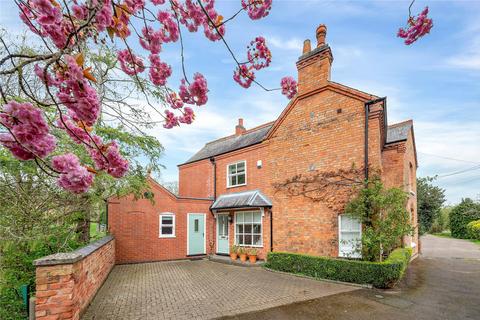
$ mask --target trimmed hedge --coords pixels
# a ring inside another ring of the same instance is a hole
[[[469,237],[467,226],[471,221],[480,220],[480,204],[471,199],[467,198],[466,199],[462,199],[461,203],[455,206],[450,213],[450,225],[451,235],[456,238],[461,238],[465,239]]]
[[[267,262],[264,267],[279,271],[303,275],[320,279],[326,279],[363,284],[369,284],[379,288],[391,288],[401,279],[408,264],[412,253],[411,248],[400,248],[394,250],[386,260],[382,262],[373,262],[322,257],[301,254],[281,252],[272,252],[268,253]]]
[[[476,221],[471,221],[471,222],[467,224],[467,232],[470,239],[473,239],[480,240],[480,220],[474,220]]]

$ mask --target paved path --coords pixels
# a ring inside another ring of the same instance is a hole
[[[231,319],[247,319],[257,320],[261,319],[274,320],[293,319],[297,320],[312,319],[332,320],[337,319],[366,320],[409,320],[476,319],[480,319],[480,246],[468,241],[429,236],[422,237],[422,248],[423,254],[410,265],[402,282],[394,290],[370,290],[364,289],[312,300],[239,316]]]
[[[313,280],[271,272],[258,268],[246,268],[202,260],[200,261],[184,261],[151,263],[115,266],[111,273],[85,314],[82,319],[120,319],[124,320],[137,319],[206,319],[260,310],[359,289],[356,287]]]

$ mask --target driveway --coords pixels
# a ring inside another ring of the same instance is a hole
[[[231,318],[232,319],[273,319],[277,320],[288,319],[322,319],[326,320],[335,319],[353,319],[357,320],[368,319],[394,320],[433,319],[480,319],[480,246],[465,240],[461,240],[428,236],[422,237],[422,255],[410,265],[402,282],[394,290],[370,290],[364,289],[293,304]]]
[[[111,273],[82,318],[87,319],[208,319],[267,309],[335,294],[358,290],[358,287],[312,280],[268,271],[255,267],[251,268],[228,265],[205,260],[191,261],[163,262],[115,266]]]

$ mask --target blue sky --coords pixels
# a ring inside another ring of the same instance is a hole
[[[303,40],[309,38],[315,43],[315,29],[321,22],[328,26],[327,40],[333,52],[332,80],[381,96],[387,96],[389,109],[388,120],[393,123],[407,119],[414,120],[419,165],[418,176],[440,175],[436,183],[445,189],[449,203],[457,202],[463,197],[478,198],[480,192],[480,1],[417,1],[412,9],[414,13],[421,11],[426,4],[435,23],[431,34],[408,47],[396,35],[399,26],[404,26],[407,17],[409,1],[274,1],[270,16],[258,21],[252,21],[244,14],[227,26],[226,39],[240,58],[244,57],[247,43],[259,34],[265,37],[273,55],[271,67],[258,73],[256,78],[267,87],[278,87],[280,79],[287,74],[296,77],[295,63],[300,54]],[[250,128],[275,119],[289,101],[278,92],[265,92],[254,86],[246,91],[231,80],[234,64],[221,42],[211,43],[201,33],[193,34],[186,32],[185,39],[187,73],[202,72],[208,80],[210,91],[208,104],[196,109],[197,117],[193,125],[168,130],[158,127],[150,132],[162,141],[166,149],[162,162],[166,167],[159,180],[167,182],[177,180],[178,171],[176,165],[185,161],[208,141],[233,133],[238,117],[244,118],[246,127]],[[10,0],[1,0],[0,24],[10,32],[17,32],[22,27]],[[164,60],[172,64],[174,72],[170,82],[172,87],[177,87],[181,71],[178,45],[167,47],[162,54]],[[218,1],[218,11],[227,18],[239,8],[240,0]]]

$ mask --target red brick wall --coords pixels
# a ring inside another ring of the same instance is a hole
[[[213,166],[208,158],[204,160],[198,161],[191,164],[183,165],[179,167],[179,196],[196,197],[213,197]]]
[[[36,300],[35,313],[36,319],[46,320],[55,319],[80,319],[81,315],[105,280],[115,263],[115,240],[112,239],[91,253],[86,256],[80,256],[74,253],[72,257],[77,257],[78,261],[60,264],[61,260],[58,255],[49,256],[35,261],[48,260],[42,263],[55,263],[52,265],[37,265],[36,270]]]
[[[116,258],[117,263],[126,263],[182,259],[187,257],[187,213],[206,213],[206,249],[209,254],[213,225],[213,218],[208,206],[213,202],[209,200],[179,199],[152,180],[150,184],[154,195],[153,199],[154,203],[147,199],[136,199],[132,196],[127,196],[117,199],[109,199],[108,212],[109,231],[117,239]],[[160,213],[173,213],[175,217],[175,238],[160,238]]]

